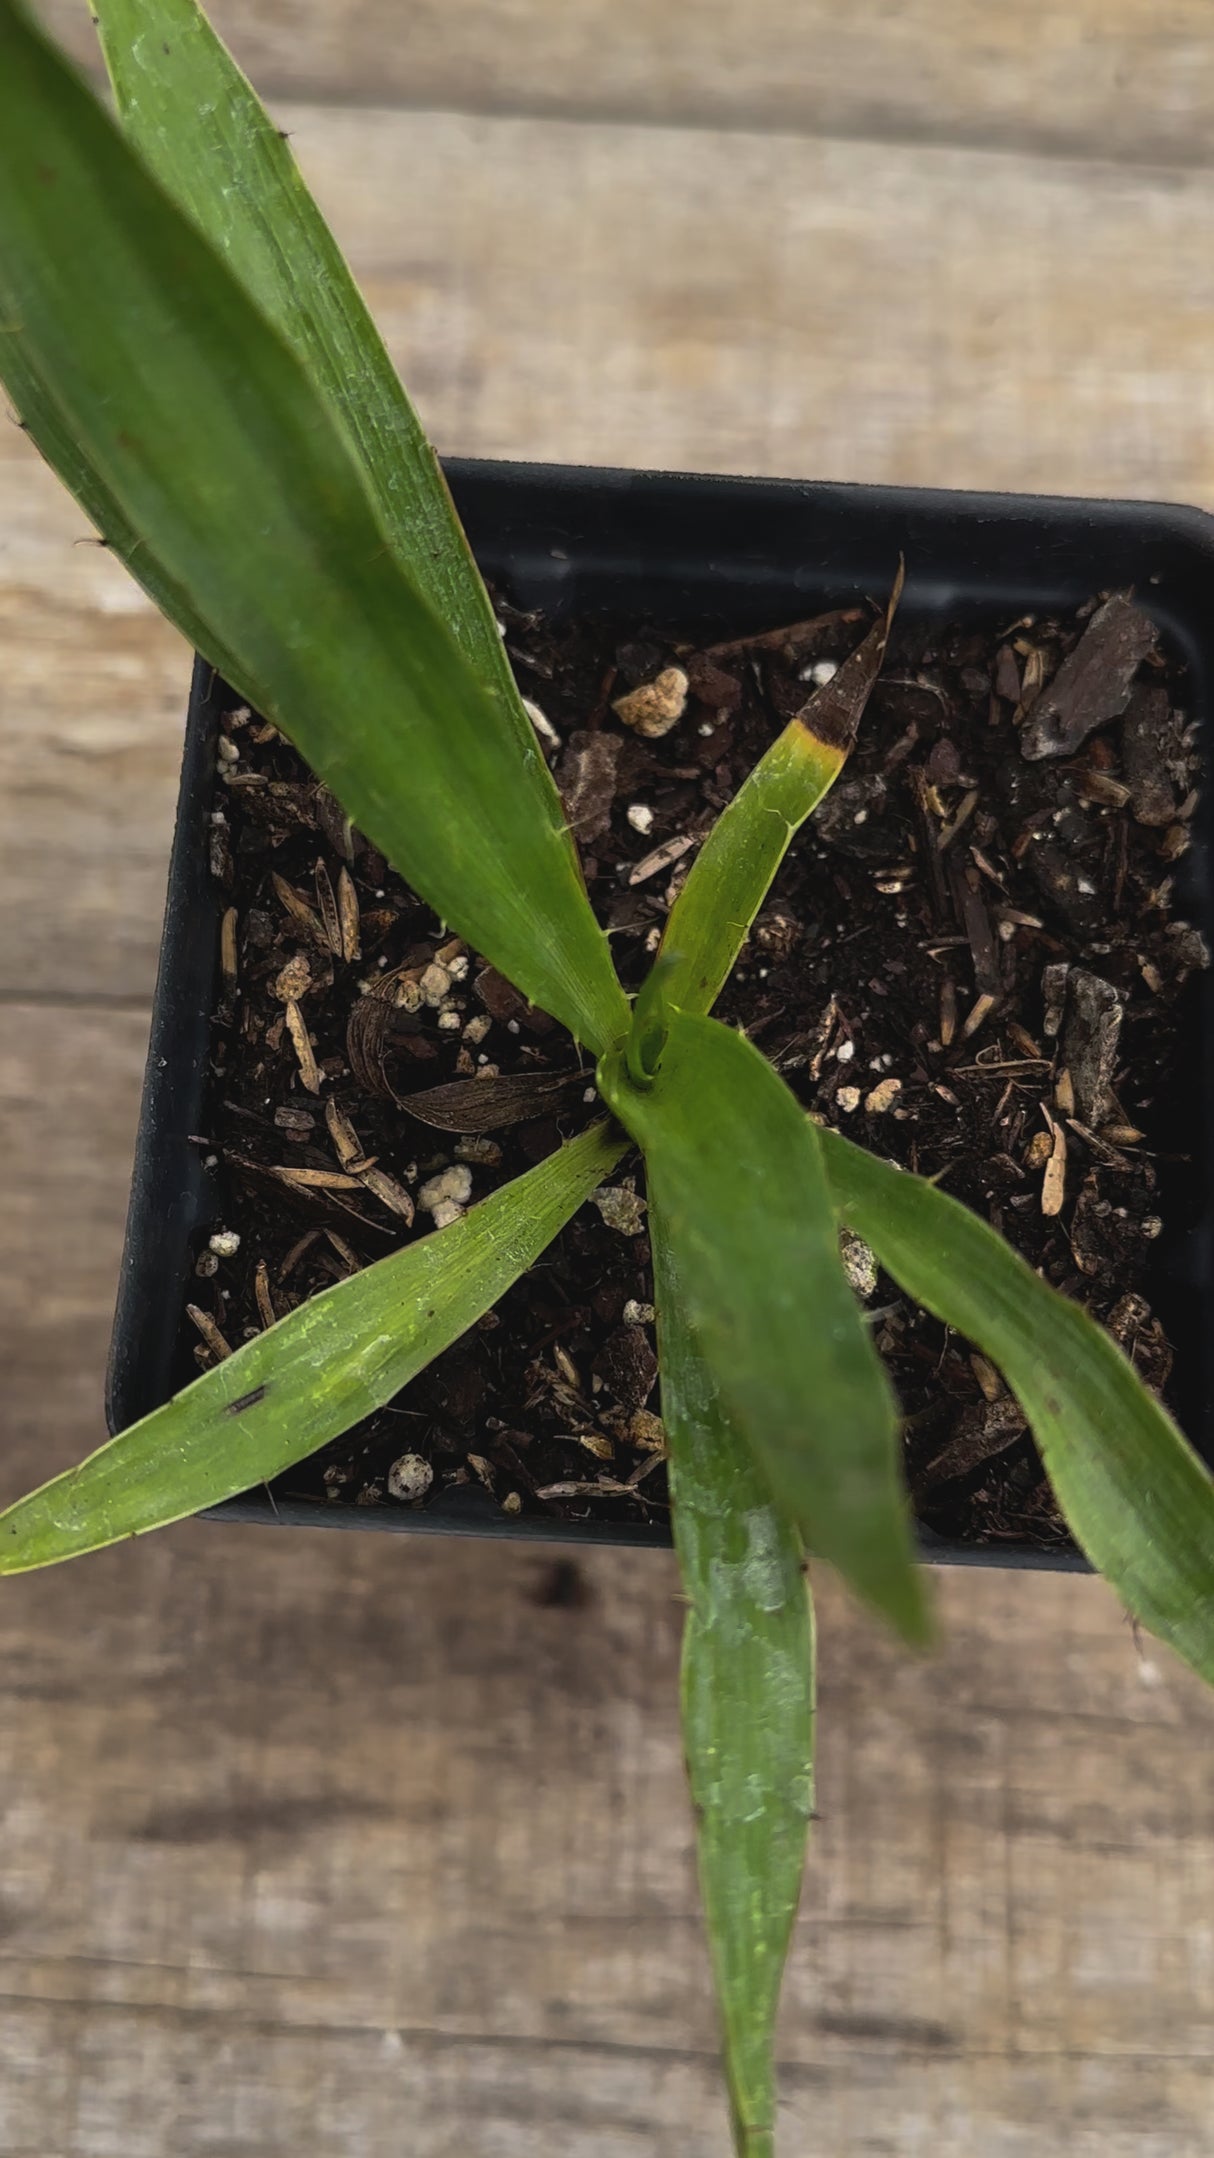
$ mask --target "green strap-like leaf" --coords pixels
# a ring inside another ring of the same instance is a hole
[[[799,1525],[811,1550],[835,1564],[849,1582],[911,1638],[923,1638],[927,1619],[900,1482],[896,1410],[882,1368],[841,1268],[837,1232],[814,1128],[770,1066],[744,1038],[712,1020],[674,1011],[652,1084],[637,1084],[621,1052],[600,1066],[600,1087],[610,1107],[645,1151],[647,1175],[698,1344],[734,1421],[754,1451],[775,1502]]]
[[[437,461],[344,258],[298,170],[293,151],[194,0],[92,0],[94,16],[125,133],[161,184],[222,255],[225,265],[291,346],[314,386],[355,443],[382,528],[412,582],[451,629],[483,682],[494,690],[513,716],[520,742],[530,745],[531,732],[488,600]]]
[[[828,683],[819,688],[771,745],[709,833],[669,914],[657,964],[666,964],[665,997],[688,1013],[708,1013],[723,987],[795,833],[821,801],[843,768],[882,664],[904,577],[900,565],[886,612]]]
[[[972,1341],[1004,1374],[1025,1410],[1057,1498],[1078,1544],[1133,1614],[1169,1644],[1206,1679],[1214,1683],[1214,1480],[1111,1338],[1084,1311],[1047,1285],[985,1222],[930,1183],[890,1166],[835,1133],[819,1134],[832,1195],[841,1216],[871,1245],[883,1264],[914,1300]]]
[[[673,1529],[687,1603],[681,1674],[683,1740],[696,1822],[699,1874],[715,1977],[737,2158],[772,2158],[775,2122],[774,2029],[783,1972],[802,1884],[813,1798],[814,1678],[813,1612],[799,1534],[775,1509],[745,1440],[730,1424],[686,1319],[662,1217],[655,1207],[650,1215],[658,1312],[662,1412],[668,1440]]]
[[[550,776],[534,739],[521,743],[507,701],[484,688],[442,622],[400,569],[378,523],[347,437],[295,358],[209,245],[148,174],[106,115],[12,2],[0,0],[0,369],[15,387],[32,380],[125,522],[112,542],[139,578],[144,550],[156,569],[147,586],[162,603],[189,594],[188,632],[266,717],[283,727],[353,816],[434,908],[536,1001],[599,1051],[626,1032],[628,1010],[582,885]]]
[[[600,1123],[471,1210],[462,1221],[426,1236],[308,1301],[80,1463],[0,1513],[0,1576],[45,1566],[168,1524],[273,1477],[378,1408],[471,1326],[535,1260],[620,1157],[623,1143],[611,1127]]]

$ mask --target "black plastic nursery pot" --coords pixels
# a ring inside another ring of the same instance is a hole
[[[1188,714],[1207,737],[1214,692],[1214,521],[1193,508],[459,461],[445,467],[459,511],[484,574],[518,606],[561,620],[597,614],[705,626],[727,621],[736,635],[884,593],[900,554],[907,565],[902,620],[1010,620],[1028,611],[1071,610],[1102,590],[1131,586],[1188,670]],[[160,1405],[195,1373],[181,1319],[196,1252],[222,1213],[222,1190],[200,1147],[218,959],[220,897],[208,871],[208,823],[215,786],[215,740],[233,696],[202,662],[195,669],[108,1382],[108,1426],[117,1432]],[[1176,1405],[1191,1441],[1214,1463],[1214,1340],[1207,1322],[1212,1260],[1210,1102],[1214,1097],[1214,976],[1197,980],[1199,1049],[1177,1081],[1176,1126],[1191,1166],[1188,1219],[1159,1238],[1153,1296],[1176,1351]],[[286,1526],[333,1526],[625,1544],[668,1544],[667,1526],[508,1517],[478,1485],[446,1489],[424,1507],[353,1508],[253,1491],[214,1510],[219,1517]],[[1212,939],[1208,789],[1197,810],[1191,846],[1177,866],[1177,904]],[[1008,1544],[968,1546],[924,1534],[924,1556],[954,1563],[1060,1568],[1083,1565],[1073,1554]]]

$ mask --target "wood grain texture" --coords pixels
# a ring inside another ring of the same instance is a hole
[[[1214,102],[1214,45],[1206,0],[1069,0],[1065,8],[1035,0],[1005,9],[970,0],[752,0],[744,9],[722,0],[544,0],[463,0],[457,7],[421,0],[405,9],[382,0],[260,0],[253,10],[235,0],[213,0],[212,18],[265,95],[600,119],[1039,148],[1085,156],[1209,163]],[[95,41],[77,0],[43,0],[41,11],[81,61],[95,65]]]
[[[94,543],[84,518],[16,430],[0,425],[0,921],[0,993],[147,998],[154,976],[190,662],[183,641],[162,621],[119,565]]]
[[[380,2158],[391,2149],[438,2158],[726,2158],[674,1704],[679,1608],[672,1564],[659,1554],[597,1552],[580,1558],[578,1603],[553,1606],[551,1552],[193,1525],[8,1586],[0,1604],[0,1718],[8,1741],[0,1861],[0,2158]],[[940,1575],[944,1646],[933,1659],[908,1659],[824,1581],[820,1817],[781,2029],[785,2149],[859,2158],[904,2154],[1200,2158],[1214,2111],[1214,1801],[1208,1771],[1214,1701],[1162,1651],[1141,1656],[1111,1598],[1090,1579]],[[7,1373],[2,1493],[82,1452],[101,1435],[100,1382],[142,1048],[140,1016],[29,1006],[6,1011],[0,1102],[9,1201],[0,1246],[0,1365]]]
[[[961,151],[632,128],[283,109],[299,157],[370,295],[374,311],[442,447],[573,459],[931,484],[1214,499],[1208,324],[1214,304],[1214,173],[1149,173]]]

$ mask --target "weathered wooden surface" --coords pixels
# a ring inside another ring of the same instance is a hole
[[[0,1594],[0,2158],[724,2158],[725,2142],[673,1711],[679,1606],[670,1562],[644,1554],[591,1554],[576,1607],[545,1603],[553,1559],[525,1550],[188,1526]],[[285,116],[442,446],[504,454],[1214,498],[1208,370],[1214,31],[1197,0],[994,12],[982,5],[681,7],[382,7],[261,0],[236,41],[277,93],[587,115],[585,122],[295,107]],[[945,1646],[926,1663],[902,1658],[824,1585],[821,1817],[783,2025],[786,2152],[832,2158],[1204,2158],[1214,2140],[1214,1797],[1208,1772],[1214,1705],[1162,1652],[1141,1661],[1113,1601],[1091,1580],[955,1574],[940,1579]],[[10,429],[0,427],[0,1360],[0,1497],[77,1458],[101,1438],[101,1388],[178,755],[188,661]],[[972,151],[973,139],[1173,159],[1167,173]],[[946,145],[793,139],[857,128]],[[616,112],[719,128],[590,124]]]
[[[214,0],[213,16],[247,69],[268,93],[339,101],[735,127],[763,132],[818,133],[1044,148],[1075,155],[1209,163],[1214,112],[1214,56],[1206,0],[1072,0],[1024,0],[1009,9],[978,0],[752,0],[744,7],[712,0],[510,0],[417,1],[406,8],[374,0],[260,0],[252,10],[237,0]],[[85,12],[74,0],[42,0],[41,11],[86,64],[96,51]]]

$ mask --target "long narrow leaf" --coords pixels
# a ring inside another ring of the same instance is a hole
[[[521,743],[506,702],[485,689],[450,634],[392,557],[347,438],[293,355],[212,249],[148,174],[112,123],[11,0],[0,0],[0,371],[35,382],[126,522],[113,541],[138,579],[145,547],[159,574],[148,585],[158,599],[190,594],[189,631],[250,701],[289,734],[352,815],[434,908],[537,1002],[598,1050],[625,1032],[627,1007],[584,892],[549,774],[534,740]]]
[[[293,349],[321,397],[355,442],[384,533],[410,579],[450,627],[480,677],[510,711],[521,743],[529,744],[531,733],[487,597],[434,453],[333,236],[303,180],[290,147],[195,0],[93,0],[93,11],[124,131],[167,192],[222,254],[225,265]]]
[[[378,1408],[464,1332],[529,1267],[621,1155],[620,1138],[600,1123],[470,1211],[462,1221],[426,1236],[308,1301],[79,1464],[0,1513],[0,1576],[42,1567],[168,1524],[274,1476]]]
[[[927,1618],[900,1485],[896,1410],[884,1373],[841,1269],[834,1218],[814,1128],[774,1071],[744,1038],[710,1019],[673,1012],[653,1083],[640,1086],[630,1077],[622,1052],[600,1066],[600,1090],[620,1121],[643,1148],[653,1201],[660,1213],[684,1302],[702,1353],[734,1421],[752,1448],[776,1504],[801,1527],[808,1544],[911,1638],[923,1637]]]
[[[1084,1311],[1047,1285],[985,1222],[932,1184],[888,1165],[836,1134],[820,1133],[832,1196],[840,1214],[871,1246],[892,1275],[916,1301],[968,1338],[1003,1372],[1025,1410],[1057,1498],[1079,1545],[1135,1616],[1172,1646],[1201,1676],[1214,1683],[1214,1480],[1109,1336]]]
[[[885,614],[827,684],[819,688],[774,741],[712,828],[668,917],[659,956],[670,968],[665,987],[667,999],[689,1013],[708,1013],[724,985],[795,833],[824,797],[846,763],[883,660],[904,578],[900,564]]]
[[[783,1971],[802,1885],[813,1798],[814,1678],[813,1612],[799,1534],[774,1506],[743,1436],[731,1426],[687,1322],[662,1216],[655,1208],[650,1216],[658,1313],[663,1418],[668,1440],[673,1529],[687,1604],[681,1675],[683,1741],[696,1822],[699,1874],[715,1978],[737,2158],[772,2158],[775,2120],[774,2029]]]

